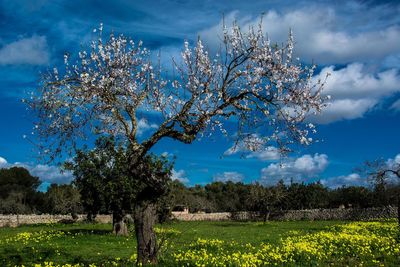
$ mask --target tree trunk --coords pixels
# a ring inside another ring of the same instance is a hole
[[[113,234],[123,236],[128,236],[129,234],[128,228],[127,225],[124,220],[124,216],[121,214],[117,213],[113,213]]]
[[[154,227],[156,220],[156,208],[154,203],[143,201],[136,204],[134,216],[136,239],[137,237],[137,264],[157,264],[157,249],[156,237]]]
[[[96,217],[96,214],[94,214],[90,212],[88,212],[87,215],[87,219],[85,219],[89,222],[94,222]]]
[[[270,211],[266,211],[268,212],[264,212],[263,220],[263,224],[266,224],[267,221],[269,221]]]
[[[400,229],[400,197],[398,194],[397,209],[398,215],[397,213],[399,227]]]

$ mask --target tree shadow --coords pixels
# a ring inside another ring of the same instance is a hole
[[[217,223],[214,223],[213,226],[222,227],[242,227],[248,225],[248,223],[244,222],[221,222]]]
[[[86,235],[108,235],[112,234],[112,230],[98,229],[81,229],[77,228],[79,229],[60,230],[66,234],[71,235],[81,235],[79,234]]]

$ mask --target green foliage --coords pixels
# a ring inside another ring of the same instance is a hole
[[[91,150],[78,150],[73,160],[65,164],[65,168],[72,171],[75,177],[74,184],[77,188],[81,196],[81,202],[90,220],[99,213],[115,213],[122,214],[132,212],[132,200],[134,199],[136,191],[135,180],[128,173],[128,161],[125,149],[121,144],[117,144],[114,138],[102,137],[96,141],[95,148]]]
[[[257,212],[261,215],[265,215],[271,212],[298,209],[336,208],[342,205],[348,207],[359,208],[391,206],[396,206],[400,190],[400,185],[387,183],[385,179],[371,187],[350,186],[330,189],[318,182],[309,184],[299,183],[293,183],[286,185],[281,182],[274,186],[266,186],[259,184],[248,184],[228,182],[214,182],[204,186],[196,185],[190,188],[178,181],[174,181],[170,179],[173,162],[169,162],[167,158],[150,155],[145,156],[142,163],[136,171],[130,172],[129,150],[125,147],[111,138],[102,138],[96,141],[96,147],[92,150],[82,150],[78,152],[71,162],[65,164],[66,169],[72,170],[76,178],[72,185],[52,185],[46,193],[36,192],[40,182],[38,178],[31,176],[27,170],[21,167],[15,167],[8,169],[0,169],[0,213],[9,214],[43,213],[64,214],[82,212],[88,215],[89,219],[93,219],[96,214],[106,214],[117,212],[123,214],[132,213],[134,202],[148,200],[158,203],[159,221],[165,221],[168,217],[169,212],[176,206],[187,206],[191,212],[235,212],[248,210]]]
[[[38,201],[37,197],[40,197],[36,190],[40,183],[39,178],[34,176],[30,175],[29,171],[22,167],[13,167],[8,169],[0,169],[0,213],[27,213],[34,212],[36,209],[35,205]]]
[[[283,182],[279,182],[276,186],[272,187],[264,187],[257,183],[251,186],[250,189],[249,197],[247,200],[248,210],[258,212],[265,222],[271,213],[276,211],[282,209],[283,203],[287,193],[287,190]]]
[[[52,184],[48,189],[45,196],[49,211],[52,214],[71,214],[73,215],[84,212],[80,203],[81,198],[79,193],[75,186],[71,185],[62,185]]]
[[[78,151],[72,161],[66,163],[64,168],[72,171],[75,177],[74,184],[79,190],[83,207],[89,219],[100,213],[112,213],[117,216],[122,216],[133,212],[135,202],[147,199],[158,199],[158,197],[167,194],[169,186],[171,172],[173,164],[169,162],[166,157],[158,157],[154,155],[146,155],[141,162],[141,164],[132,169],[130,165],[131,149],[118,142],[112,137],[101,137],[96,141],[95,148],[91,150],[82,150]]]
[[[178,181],[173,181],[170,187],[169,204],[172,208],[176,206],[184,206],[188,207],[190,212],[196,212],[200,211],[211,212],[225,212],[252,211],[257,212],[261,215],[265,215],[272,212],[278,212],[286,210],[312,209],[325,208],[337,208],[342,205],[349,207],[357,208],[380,207],[389,205],[396,206],[398,193],[400,189],[400,185],[386,185],[384,190],[377,190],[376,187],[372,188],[357,186],[342,187],[334,189],[330,189],[318,182],[309,184],[299,183],[293,183],[286,186],[281,180],[276,186],[266,186],[258,183],[248,184],[228,182],[224,183],[220,182],[214,182],[203,186],[197,185],[193,187],[187,187]],[[385,198],[385,203],[380,200]]]
[[[376,194],[375,196],[374,191],[367,188],[358,186],[351,186],[349,187],[342,187],[332,191],[331,194],[331,207],[337,207],[340,205],[345,205],[346,207],[361,208],[365,208],[373,206],[378,207],[382,206],[380,201],[377,201]]]
[[[230,211],[245,210],[246,201],[249,191],[249,185],[245,185],[242,183],[234,183],[230,181],[225,183],[219,182],[214,182],[205,186],[204,188],[206,192],[207,198],[211,203],[214,203],[214,207],[219,211]]]

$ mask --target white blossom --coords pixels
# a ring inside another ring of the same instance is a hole
[[[236,120],[238,125],[236,138],[248,142],[250,150],[256,150],[270,142],[274,142],[281,147],[295,143],[309,144],[314,140],[307,135],[315,132],[315,126],[303,123],[307,115],[313,112],[319,113],[325,105],[325,98],[321,97],[323,82],[311,83],[316,66],[303,66],[296,61],[292,61],[294,46],[293,33],[289,33],[288,43],[281,47],[270,45],[269,39],[264,36],[261,29],[245,32],[235,23],[229,30],[224,24],[223,51],[212,58],[199,37],[193,48],[186,40],[181,54],[183,64],[173,63],[179,77],[171,81],[166,79],[166,74],[161,67],[151,62],[149,50],[143,47],[142,41],[136,42],[124,36],[111,34],[108,39],[103,37],[103,24],[97,30],[98,38],[92,41],[89,51],[83,50],[79,52],[77,63],[69,65],[70,58],[68,54],[64,55],[65,71],[55,70],[43,79],[42,85],[29,103],[39,116],[36,131],[50,150],[56,154],[66,147],[74,147],[78,140],[83,138],[89,133],[106,133],[120,136],[144,153],[162,138],[170,137],[186,143],[190,143],[205,134],[209,135],[218,128],[224,135],[229,135],[224,126],[227,120]],[[137,138],[138,113],[144,110],[158,111],[164,120],[152,136],[140,143]],[[255,133],[264,135],[260,140],[252,140]]]

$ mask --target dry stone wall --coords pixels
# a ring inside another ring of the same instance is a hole
[[[172,212],[172,218],[175,219],[183,221],[218,221],[229,220],[231,216],[231,213],[227,212],[213,213],[186,213]]]
[[[306,210],[294,210],[283,214],[273,219],[284,220],[354,220],[369,221],[367,220],[382,219],[397,218],[397,207],[388,207],[386,208],[378,208],[356,209],[328,209]]]
[[[29,224],[55,223],[60,222],[72,221],[72,217],[69,215],[51,215],[47,214],[37,215],[33,214],[33,215],[0,215],[0,227],[4,227],[7,226],[12,227],[16,227],[20,225]],[[111,215],[96,215],[96,221],[100,223],[111,223]],[[77,221],[82,221],[86,219],[86,215],[78,215]]]
[[[299,210],[293,210],[278,212],[271,213],[269,217],[270,220],[286,221],[307,220],[333,220],[366,221],[378,219],[384,219],[397,218],[398,212],[397,207],[386,207],[384,208],[377,208],[355,209],[321,209]],[[260,216],[256,213],[244,212],[241,212],[232,214],[231,219],[241,221],[262,219],[262,216]]]

